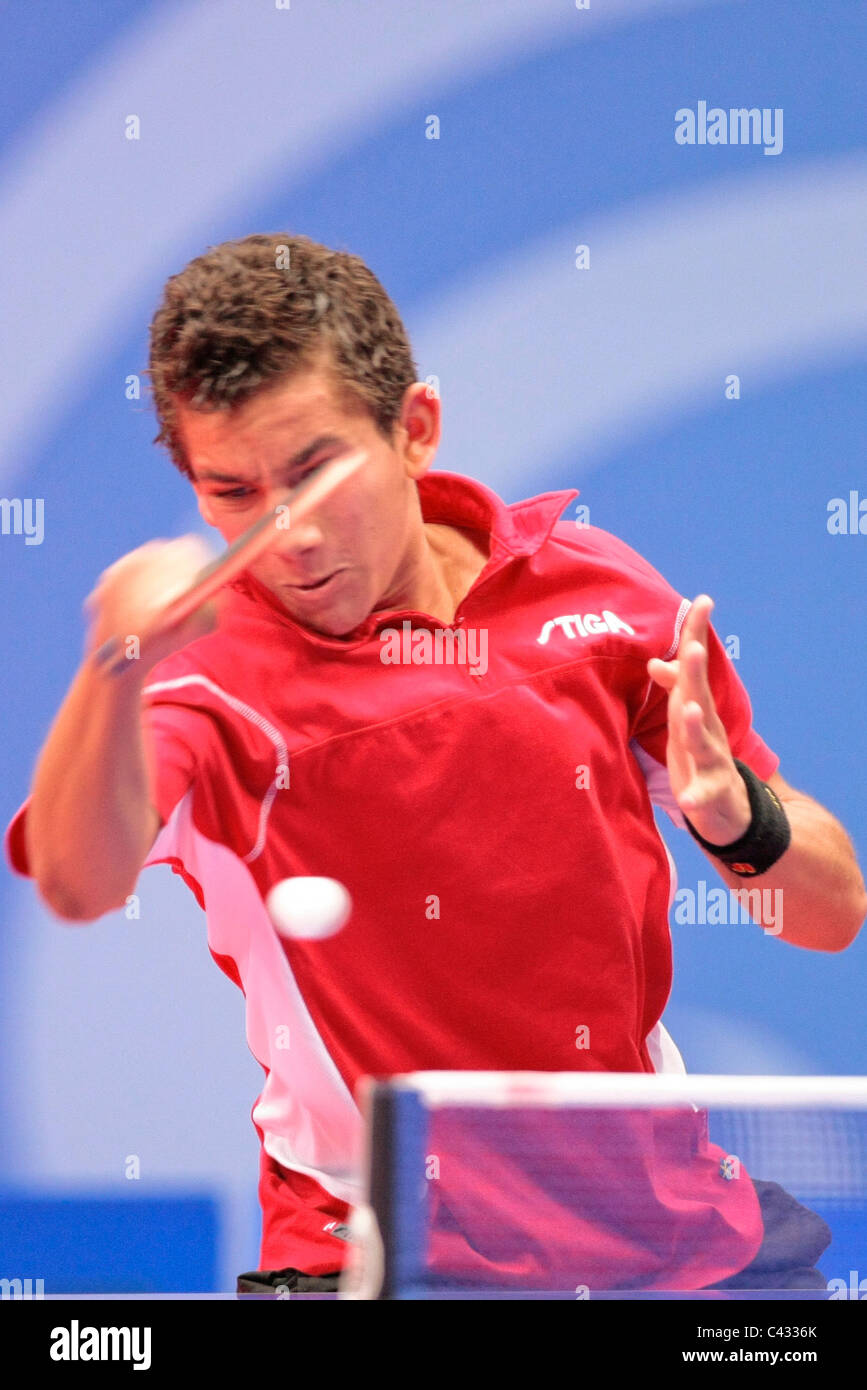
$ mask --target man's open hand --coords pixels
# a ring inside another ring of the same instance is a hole
[[[672,791],[679,807],[702,837],[716,845],[730,844],[744,834],[752,821],[747,789],[735,765],[724,726],[719,718],[708,680],[708,639],[709,617],[714,605],[709,595],[701,594],[692,603],[683,626],[676,659],[667,661],[652,657],[646,667],[651,678],[669,692],[667,762]]]

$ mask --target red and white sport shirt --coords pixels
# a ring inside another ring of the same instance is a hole
[[[342,1267],[347,1246],[334,1232],[359,1194],[361,1122],[354,1096],[359,1077],[429,1069],[683,1071],[682,1059],[659,1021],[672,985],[668,912],[675,893],[674,865],[654,822],[651,800],[683,826],[666,770],[667,695],[646,673],[650,656],[672,659],[689,605],[640,555],[605,530],[558,520],[576,490],[549,493],[509,506],[475,480],[436,471],[418,482],[424,519],[490,535],[490,558],[448,625],[415,610],[372,614],[347,641],[302,628],[258,581],[242,576],[230,589],[218,629],[155,666],[143,694],[143,725],[154,776],[153,798],[164,824],[146,863],[168,862],[183,876],[206,912],[210,952],[246,995],[247,1040],[267,1079],[251,1113],[261,1140],[262,1268],[296,1267],[315,1274]],[[720,1181],[715,1150],[692,1205],[678,1201],[678,1240],[640,1275],[662,1287],[701,1287],[743,1267],[757,1250],[763,1231],[752,1184]],[[347,885],[354,908],[345,929],[324,941],[280,940],[262,903],[272,885],[294,875],[330,876]],[[751,727],[750,699],[712,629],[708,679],[733,752],[766,781],[779,760]],[[7,832],[7,852],[15,869],[28,873],[23,834],[24,804]]]

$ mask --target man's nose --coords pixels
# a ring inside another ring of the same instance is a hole
[[[292,504],[279,501],[285,494],[283,490],[276,489],[269,501],[269,505],[275,508],[275,523],[278,533],[276,544],[283,554],[299,554],[315,549],[322,544],[323,534],[316,513],[310,513],[296,521],[293,515]]]

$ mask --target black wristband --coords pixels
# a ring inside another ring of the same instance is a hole
[[[737,840],[726,846],[719,846],[704,840],[685,816],[686,826],[694,838],[706,851],[726,864],[731,871],[739,876],[750,877],[764,873],[783,856],[791,841],[791,827],[784,808],[773,790],[759,779],[744,762],[734,758],[734,763],[746,785],[749,797],[752,819],[747,831]]]

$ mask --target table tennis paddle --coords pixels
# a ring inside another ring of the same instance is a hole
[[[139,657],[147,643],[185,620],[268,549],[274,540],[306,517],[364,464],[368,456],[366,450],[358,450],[328,461],[309,474],[296,486],[285,491],[268,511],[259,518],[227,547],[224,553],[201,569],[187,588],[163,607],[151,621],[139,641]],[[125,638],[114,636],[105,641],[94,653],[94,660],[112,676],[129,667],[124,648]]]

